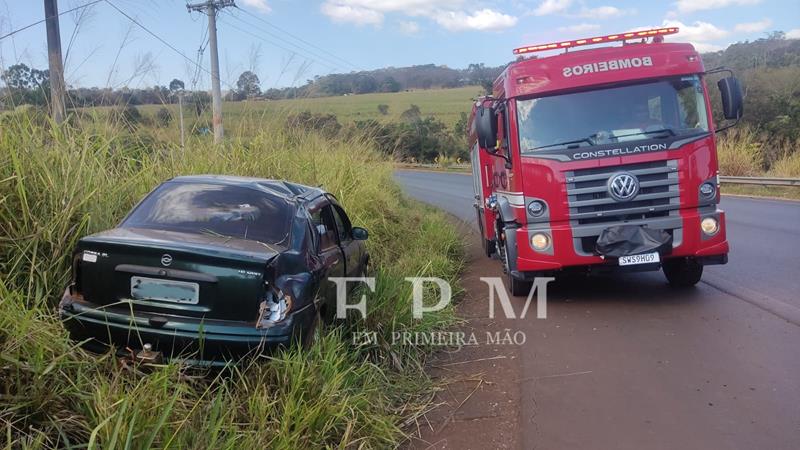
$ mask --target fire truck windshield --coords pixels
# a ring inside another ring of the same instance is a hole
[[[690,135],[709,131],[703,84],[698,76],[677,77],[623,86],[529,99],[517,100],[517,111],[520,145],[523,154],[546,148],[575,148],[641,140]]]

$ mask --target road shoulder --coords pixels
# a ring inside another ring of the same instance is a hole
[[[488,285],[479,279],[488,274],[486,264],[497,263],[486,258],[476,243],[480,242],[475,231],[461,221],[454,218],[465,242],[466,269],[462,276],[463,295],[457,306],[458,315],[464,320],[455,331],[462,332],[467,336],[474,336],[478,344],[440,350],[432,357],[428,364],[429,372],[440,387],[435,396],[433,407],[419,420],[417,432],[410,445],[411,449],[518,449],[519,407],[520,392],[518,386],[520,367],[517,345],[499,345],[487,343],[486,333],[502,332],[506,329],[513,329],[511,321],[503,317],[489,318],[488,307]]]

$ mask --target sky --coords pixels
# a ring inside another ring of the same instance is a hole
[[[666,1],[496,0],[236,0],[236,8],[228,7],[219,12],[218,28],[221,76],[224,90],[234,85],[240,73],[250,69],[258,75],[262,89],[303,84],[316,75],[433,63],[461,69],[475,62],[497,67],[513,60],[512,49],[521,46],[663,26],[678,26],[681,32],[667,40],[692,42],[700,52],[724,49],[730,43],[758,39],[775,30],[785,31],[790,38],[800,38],[800,0],[670,0]],[[210,84],[208,48],[199,54],[207,39],[207,17],[199,12],[188,13],[185,0],[104,0],[94,5],[61,16],[61,35],[67,84],[78,87],[145,87],[168,84],[174,77],[183,80],[188,88],[207,89]],[[0,40],[0,68],[20,62],[43,70],[48,66],[44,23]],[[44,18],[42,0],[0,0],[0,36]],[[90,4],[90,0],[60,0],[59,11]],[[124,13],[149,30],[136,25]]]

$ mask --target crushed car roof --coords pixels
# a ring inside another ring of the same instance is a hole
[[[252,177],[233,176],[225,175],[190,175],[172,178],[170,181],[190,183],[208,183],[244,187],[257,190],[290,200],[308,201],[318,197],[327,193],[323,189],[308,186],[282,180],[264,179]]]

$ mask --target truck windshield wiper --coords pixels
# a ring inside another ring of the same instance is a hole
[[[662,128],[655,130],[647,130],[639,132],[622,135],[614,135],[613,137],[617,139],[627,137],[639,135],[646,135],[665,132],[672,137],[677,136],[674,130],[670,128]],[[657,136],[657,138],[663,138],[668,136]]]
[[[526,149],[526,151],[531,151],[546,148],[560,146],[565,146],[583,143],[587,143],[590,145],[596,145],[592,139],[594,135],[585,138],[557,143],[531,148]]]
[[[579,139],[540,146],[526,149],[526,151],[532,151],[547,148],[561,146],[570,146],[582,143],[586,143],[590,145],[597,145],[595,139],[599,138],[597,133],[581,139]],[[621,135],[614,135],[609,137],[616,139],[640,135],[646,135],[660,133],[667,133],[668,135],[673,137],[677,135],[673,129],[669,128],[663,128],[655,130],[647,130],[639,132]],[[665,135],[663,136],[655,136],[658,138],[664,138],[669,136]]]

